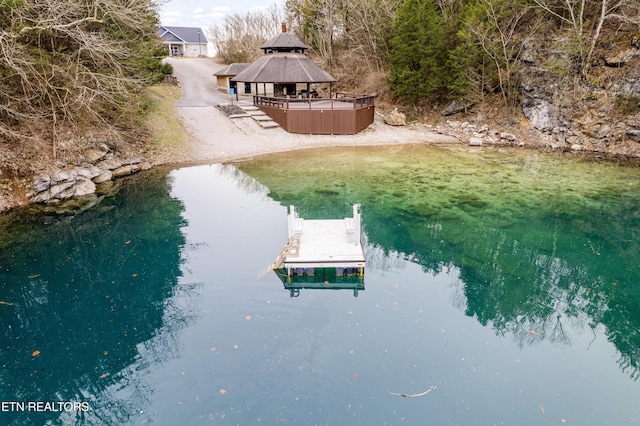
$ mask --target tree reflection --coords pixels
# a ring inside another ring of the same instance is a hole
[[[2,401],[88,401],[92,411],[53,413],[33,412],[11,413],[11,424],[41,424],[58,421],[75,424],[126,424],[148,404],[149,385],[145,381],[143,370],[177,356],[177,333],[191,321],[190,306],[175,301],[194,289],[179,286],[181,251],[185,244],[181,229],[185,224],[181,216],[183,208],[181,202],[169,196],[170,183],[161,172],[138,177],[124,186],[116,196],[104,198],[99,206],[72,217],[21,212],[1,242],[0,261],[2,276],[0,283],[0,299],[8,304],[0,305],[0,362],[3,367],[0,382]]]
[[[384,270],[395,252],[435,274],[446,268],[456,268],[459,272],[452,302],[484,325],[492,327],[498,335],[511,335],[522,347],[544,340],[561,345],[571,345],[570,328],[602,329],[620,353],[619,367],[635,381],[640,375],[640,251],[640,217],[636,211],[640,198],[632,170],[617,170],[615,165],[602,165],[598,178],[593,164],[545,162],[537,153],[534,169],[526,156],[520,163],[506,155],[490,159],[493,163],[437,150],[424,154],[413,147],[393,151],[377,149],[359,153],[357,166],[344,160],[344,153],[323,151],[322,169],[317,171],[306,163],[316,164],[316,158],[274,157],[241,165],[241,169],[271,189],[270,197],[284,205],[294,204],[306,216],[328,211],[335,217],[348,213],[348,206],[360,202],[363,212],[363,229],[373,250],[367,252],[367,262]],[[578,173],[571,175],[566,169],[573,166]],[[567,187],[559,191],[560,180]],[[615,171],[620,180],[612,181]]]

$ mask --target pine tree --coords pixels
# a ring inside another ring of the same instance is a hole
[[[406,103],[415,103],[422,99],[434,100],[446,91],[448,75],[446,67],[447,61],[447,52],[445,44],[445,35],[442,18],[431,0],[407,0],[398,8],[394,22],[389,54],[390,74],[390,87],[395,96]]]

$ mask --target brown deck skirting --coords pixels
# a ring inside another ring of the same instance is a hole
[[[373,123],[375,108],[373,96],[353,95],[345,95],[336,99],[316,98],[293,99],[259,96],[254,96],[254,104],[268,115],[285,130],[292,133],[313,134],[333,134],[338,135],[358,133]]]

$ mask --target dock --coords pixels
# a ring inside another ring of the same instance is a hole
[[[298,276],[314,276],[318,270],[331,269],[331,276],[339,277],[349,275],[363,277],[366,262],[361,242],[361,216],[359,210],[360,205],[356,204],[353,208],[353,217],[338,219],[309,220],[300,218],[293,205],[289,207],[288,222],[288,240],[273,265],[273,270],[285,272],[287,277]]]

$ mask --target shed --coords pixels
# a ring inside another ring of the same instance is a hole
[[[237,82],[231,82],[231,79],[250,65],[249,63],[233,63],[212,74],[216,77],[217,87],[221,92],[229,93],[229,89],[233,88],[236,89],[233,93],[250,94],[251,92],[251,87],[249,83],[248,91],[244,84],[239,92],[237,89]]]

